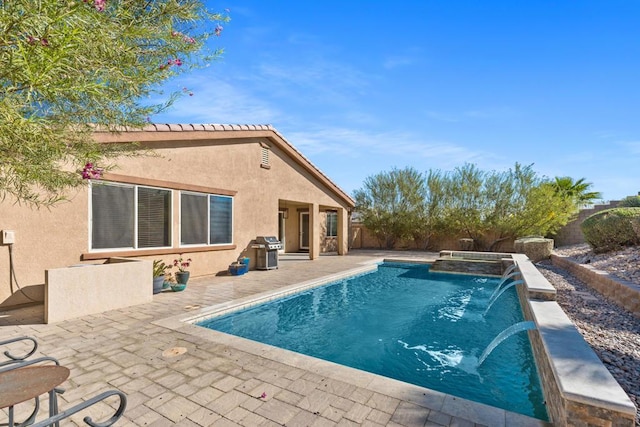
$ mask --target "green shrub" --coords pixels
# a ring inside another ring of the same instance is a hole
[[[640,207],[640,195],[638,196],[628,196],[621,200],[619,204],[618,203],[618,207]]]
[[[636,232],[640,230],[640,207],[625,207],[621,208],[616,208],[600,211],[590,216],[581,224],[581,228],[586,241],[593,247],[594,252],[605,252],[618,249],[624,246],[632,246],[640,244],[640,234]]]

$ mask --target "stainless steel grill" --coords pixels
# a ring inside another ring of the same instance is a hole
[[[278,250],[282,249],[282,245],[276,236],[258,236],[256,239],[256,243],[254,246],[257,250],[256,268],[261,270],[278,269]]]

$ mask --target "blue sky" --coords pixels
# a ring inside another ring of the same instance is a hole
[[[447,0],[350,1],[218,0],[207,3],[213,11],[230,10],[231,20],[215,43],[226,50],[224,56],[206,68],[182,76],[168,85],[167,89],[187,87],[195,94],[181,98],[170,110],[151,119],[157,123],[270,124],[349,194],[361,187],[366,177],[395,168],[413,167],[422,172],[431,169],[450,170],[469,162],[485,170],[507,170],[517,162],[532,166],[542,176],[584,178],[609,201],[640,192],[640,0],[477,1]]]

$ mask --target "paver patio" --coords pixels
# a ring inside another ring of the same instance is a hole
[[[179,324],[168,328],[152,323],[181,314],[195,312],[204,307],[231,301],[347,270],[383,257],[423,259],[434,259],[438,254],[415,252],[352,251],[348,256],[324,256],[310,262],[305,255],[282,255],[278,270],[253,271],[241,276],[212,276],[192,279],[184,292],[163,292],[154,296],[153,303],[140,305],[49,325],[43,324],[43,307],[38,306],[0,312],[0,339],[26,335],[34,337],[39,341],[38,353],[56,358],[71,370],[70,378],[61,386],[67,391],[58,398],[62,410],[103,391],[116,388],[128,394],[128,404],[124,416],[117,425],[190,426],[408,426],[523,426],[544,424],[523,416],[375,375],[220,333],[192,333],[193,326],[183,329]],[[67,425],[85,425],[81,419],[89,413],[99,422],[101,416],[111,416],[112,410],[103,402],[71,420]],[[25,414],[32,409],[32,403],[25,403],[16,408],[18,415]],[[47,404],[43,396],[41,413],[47,410]]]

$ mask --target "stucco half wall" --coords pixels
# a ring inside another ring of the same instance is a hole
[[[44,315],[45,323],[53,323],[83,316],[145,303],[152,302],[152,263],[148,261],[112,258],[103,264],[85,264],[63,268],[52,269],[46,270],[45,295],[45,310]]]
[[[11,247],[13,266],[9,261],[9,246],[0,246],[0,308],[44,300],[45,270],[64,267],[84,262],[100,262],[112,257],[132,257],[150,260],[161,259],[170,265],[180,254],[193,260],[189,268],[192,277],[225,273],[230,263],[243,256],[251,258],[251,267],[255,266],[256,249],[251,248],[256,236],[286,236],[289,243],[285,245],[287,251],[306,250],[312,260],[327,250],[346,255],[348,248],[350,214],[355,205],[353,200],[270,125],[150,125],[142,129],[117,132],[95,131],[95,143],[104,144],[138,143],[141,151],[149,150],[154,154],[119,158],[100,181],[136,187],[151,187],[170,190],[170,244],[154,248],[123,248],[92,250],[92,226],[91,185],[75,190],[68,195],[69,200],[49,209],[36,210],[7,199],[0,202],[0,229],[15,231],[16,241]],[[232,241],[227,244],[181,245],[180,195],[187,192],[228,196],[233,198]],[[299,212],[309,212],[308,248],[301,248],[296,239],[300,232]],[[337,236],[327,236],[326,218],[329,211],[337,221]],[[17,280],[9,280],[12,266]]]

